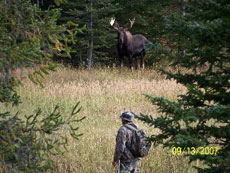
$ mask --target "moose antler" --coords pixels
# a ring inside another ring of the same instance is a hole
[[[124,26],[127,30],[128,28],[131,29],[135,21],[135,16],[131,21],[129,18],[129,23],[126,23]]]
[[[129,18],[130,25],[130,27],[131,29],[135,21],[135,17],[131,20]]]
[[[110,23],[110,24],[114,29],[118,30],[119,26],[119,25],[115,20],[115,18],[111,18]]]

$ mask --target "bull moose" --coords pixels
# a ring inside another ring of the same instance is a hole
[[[135,19],[135,18],[132,20],[129,19],[129,23],[120,28],[119,24],[115,21],[115,18],[111,18],[110,23],[111,26],[117,31],[118,35],[117,51],[118,55],[118,59],[120,62],[121,67],[123,67],[124,61],[124,57],[125,55],[128,59],[130,68],[133,69],[133,61],[134,57],[136,59],[139,55],[140,59],[140,60],[138,58],[137,65],[138,63],[138,68],[140,68],[140,61],[141,61],[142,68],[143,70],[145,66],[144,64],[144,60],[146,52],[146,46],[149,41],[142,35],[141,34],[133,35],[127,30],[130,29],[131,29],[134,23]]]

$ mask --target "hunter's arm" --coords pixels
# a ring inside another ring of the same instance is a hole
[[[114,157],[114,162],[118,162],[120,160],[121,156],[124,151],[126,142],[126,135],[125,128],[123,127],[121,127],[118,132],[116,139],[116,143]]]

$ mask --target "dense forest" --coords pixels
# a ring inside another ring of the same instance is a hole
[[[52,17],[52,23],[49,24],[62,29],[52,33],[46,33],[46,44],[51,43],[56,43],[56,51],[52,59],[68,62],[77,67],[85,67],[111,65],[118,63],[116,53],[117,33],[110,27],[109,22],[112,17],[115,17],[116,19],[122,26],[129,22],[129,19],[136,17],[135,24],[131,31],[134,34],[142,34],[152,42],[154,43],[154,49],[148,51],[146,62],[148,65],[153,66],[155,62],[169,57],[169,54],[173,52],[166,43],[173,40],[166,38],[167,32],[163,27],[165,20],[164,18],[171,15],[180,15],[179,11],[182,7],[182,2],[173,0],[167,2],[153,1],[132,1],[132,4],[128,1],[114,1],[110,0],[100,1],[61,1],[32,1],[31,4],[39,8],[43,14],[39,14],[40,15],[38,22],[46,22],[51,19],[45,18],[48,16]],[[24,15],[23,8],[22,6],[17,12],[19,16]],[[41,45],[41,49],[50,50],[50,45]],[[165,50],[164,53],[159,51],[159,44]],[[30,21],[19,21],[25,24]],[[14,5],[20,5],[20,1]],[[52,34],[56,34],[54,39]],[[6,1],[8,6],[11,4]],[[37,16],[33,16],[36,20]],[[22,3],[26,3],[23,0]]]
[[[146,93],[145,97],[149,99],[153,105],[157,106],[159,116],[155,118],[143,112],[135,116],[150,127],[159,128],[160,134],[151,133],[148,139],[158,145],[162,145],[166,148],[179,147],[184,148],[215,147],[219,149],[216,155],[208,154],[201,155],[188,153],[184,154],[190,162],[202,160],[204,167],[196,167],[197,172],[230,172],[230,147],[229,143],[230,129],[230,37],[230,1],[224,0],[103,0],[0,0],[0,102],[1,106],[0,115],[0,172],[46,172],[55,168],[53,158],[68,151],[68,143],[72,140],[81,140],[78,125],[85,117],[81,115],[81,109],[78,101],[71,109],[69,116],[63,116],[57,105],[45,116],[39,108],[34,114],[22,116],[19,110],[15,112],[10,110],[22,104],[18,88],[24,84],[24,78],[28,78],[35,84],[44,87],[43,78],[57,69],[60,64],[69,65],[75,69],[84,69],[91,70],[95,68],[119,67],[116,48],[117,40],[117,33],[110,25],[110,21],[113,17],[122,26],[126,25],[130,19],[136,18],[130,32],[134,34],[142,34],[151,42],[151,46],[146,53],[145,64],[150,69],[155,69],[168,78],[186,87],[186,93],[178,95],[176,100],[172,100],[162,97],[156,97]],[[30,69],[26,74],[22,74],[23,69]],[[170,71],[165,70],[171,66],[176,68]]]

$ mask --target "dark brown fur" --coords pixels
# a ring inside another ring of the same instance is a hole
[[[118,41],[117,46],[118,58],[120,62],[121,66],[123,66],[124,59],[125,55],[127,58],[128,56],[129,64],[130,69],[133,65],[133,59],[139,56],[141,61],[142,68],[144,69],[144,62],[145,52],[146,50],[145,46],[148,41],[144,36],[139,34],[137,35],[132,35],[129,31],[125,30],[127,29],[119,28],[118,33]],[[138,60],[138,66],[140,69],[140,64]]]
[[[146,50],[146,44],[148,41],[144,36],[140,34],[134,35],[131,34],[128,30],[127,24],[125,27],[119,27],[118,23],[115,22],[115,19],[114,19],[111,25],[112,26],[117,30],[118,36],[117,50],[118,56],[118,60],[120,61],[121,67],[123,67],[124,59],[124,57],[127,57],[129,61],[129,67],[132,68],[133,66],[133,59],[139,57],[140,57],[142,67],[144,70],[144,61]],[[133,24],[135,19],[131,21],[130,22],[130,23],[131,28]],[[138,68],[140,68],[140,63],[138,59]]]

